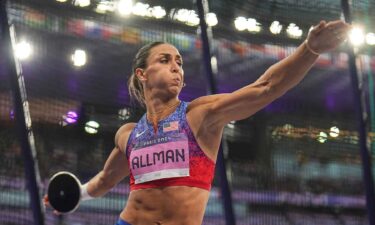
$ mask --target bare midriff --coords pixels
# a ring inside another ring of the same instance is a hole
[[[166,187],[142,189],[132,191],[129,195],[128,201],[126,206],[120,215],[121,218],[132,225],[201,225],[202,223],[206,205],[209,197],[209,191],[207,190],[194,187],[180,186],[174,186],[170,187]]]

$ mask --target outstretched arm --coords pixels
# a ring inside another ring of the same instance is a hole
[[[311,30],[305,42],[298,47],[294,53],[277,63],[273,65],[255,82],[232,93],[215,95],[202,97],[191,104],[192,109],[196,106],[206,112],[200,115],[208,115],[206,120],[204,120],[206,126],[211,127],[221,128],[230,121],[243,119],[250,116],[264,107],[268,104],[282,95],[301,81],[309,70],[314,64],[320,53],[326,52],[334,49],[338,46],[345,40],[351,26],[341,21],[335,21],[327,23],[323,20]]]
[[[129,136],[131,132],[134,127],[133,123],[123,125],[117,132],[115,138],[115,147],[112,151],[106,162],[102,171],[101,171],[87,183],[87,192],[89,196],[94,197],[100,197],[106,193],[124,178],[129,175],[129,171],[127,159],[125,154],[126,144],[128,140]]]

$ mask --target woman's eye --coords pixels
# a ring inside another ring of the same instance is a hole
[[[167,63],[169,61],[166,59],[161,59],[160,62],[163,63]]]

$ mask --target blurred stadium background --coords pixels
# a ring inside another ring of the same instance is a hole
[[[151,41],[165,40],[177,46],[183,55],[186,86],[179,98],[189,101],[207,93],[207,86],[202,59],[202,44],[196,6],[193,1],[123,0],[10,0],[7,4],[8,17],[15,26],[17,38],[16,55],[21,61],[30,110],[41,181],[40,195],[45,193],[48,180],[51,175],[62,170],[71,171],[85,182],[100,170],[112,148],[114,133],[124,123],[137,120],[143,113],[141,109],[133,107],[130,101],[126,84],[131,72],[131,61],[138,48]],[[240,225],[308,225],[312,224],[331,225],[357,225],[368,224],[356,119],[353,104],[354,100],[348,66],[348,58],[344,46],[333,53],[322,55],[301,84],[253,116],[243,121],[233,121],[224,129],[223,146],[236,221]],[[322,20],[341,19],[341,2],[337,0],[210,0],[207,20],[213,35],[212,45],[213,63],[217,65],[216,79],[219,92],[230,92],[254,81],[271,65],[291,53],[305,38],[311,26]],[[10,76],[7,72],[4,57],[0,57],[0,225],[34,224],[24,173],[24,162],[15,123]],[[368,143],[373,157],[374,147],[375,111],[373,81],[375,65],[375,1],[357,0],[351,4],[354,24],[361,29],[354,32],[350,39],[360,45],[356,47],[357,63],[365,90],[368,119]],[[127,199],[129,188],[126,179],[104,197],[84,202],[76,213],[57,217],[47,208],[45,216],[45,224],[94,225],[114,224]],[[203,224],[225,224],[219,181],[216,175]]]

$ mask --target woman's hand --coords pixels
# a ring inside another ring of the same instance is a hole
[[[329,22],[322,21],[309,32],[306,42],[307,47],[312,53],[316,54],[320,54],[325,52],[330,51],[336,48],[347,39],[348,33],[352,26],[340,20],[335,21]]]
[[[48,199],[48,195],[44,195],[43,199],[43,203],[46,208],[48,207],[52,207],[51,206]],[[52,212],[56,215],[62,215],[62,213],[61,213],[56,210],[55,210]]]

